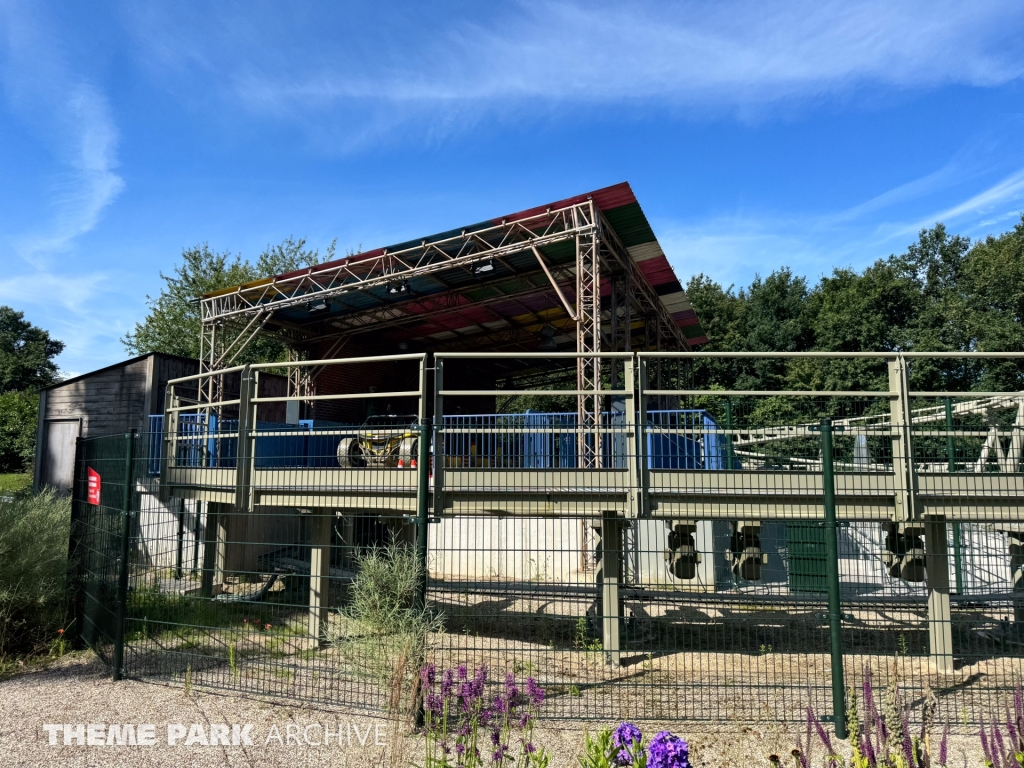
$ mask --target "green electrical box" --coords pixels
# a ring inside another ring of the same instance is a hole
[[[826,530],[823,524],[815,522],[791,522],[786,524],[788,556],[788,580],[790,588],[793,592],[820,594],[827,594],[826,571],[827,567],[826,548]]]

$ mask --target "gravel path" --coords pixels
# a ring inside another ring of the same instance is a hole
[[[89,654],[74,654],[45,669],[27,672],[0,683],[0,766],[104,766],[195,766],[199,768],[233,766],[305,768],[320,765],[341,768],[401,767],[422,762],[422,741],[404,726],[364,713],[322,710],[205,692],[186,693],[182,688],[129,680],[112,683],[105,667]],[[743,768],[768,765],[766,756],[773,752],[787,756],[795,741],[792,731],[775,723],[746,728],[727,723],[719,730],[703,726],[641,723],[645,731],[666,727],[689,738],[696,764],[705,768]],[[63,730],[53,730],[54,746],[44,724],[152,724],[155,741],[153,746],[65,746]],[[596,729],[603,724],[555,722],[538,728],[536,741],[553,752],[552,768],[575,766],[585,727]],[[983,764],[976,736],[953,738],[950,766],[974,766]],[[231,725],[237,725],[237,744],[202,746],[196,724],[207,738],[223,723],[225,740],[231,742]],[[168,745],[168,726],[183,725],[177,745]],[[332,733],[330,746],[307,743],[321,741],[325,725]],[[253,743],[246,746],[243,735]]]

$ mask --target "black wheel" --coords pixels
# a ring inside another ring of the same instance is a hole
[[[366,467],[366,460],[358,438],[344,438],[339,444],[337,452],[337,458],[340,467]]]

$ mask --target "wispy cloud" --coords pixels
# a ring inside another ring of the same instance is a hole
[[[0,38],[0,76],[11,112],[37,131],[48,143],[57,167],[49,185],[50,197],[38,221],[27,222],[26,230],[11,237],[16,253],[36,268],[45,268],[55,255],[66,252],[77,238],[95,228],[103,211],[124,189],[124,180],[116,173],[118,134],[107,100],[102,92],[65,60],[59,43],[50,37],[43,22],[9,4],[0,6],[0,21],[5,25],[6,35]]]
[[[541,110],[571,103],[594,106],[655,100],[663,107],[755,109],[779,101],[840,94],[862,85],[879,84],[903,89],[954,83],[989,87],[1024,76],[1024,6],[1012,0],[981,0],[969,4],[939,0],[894,3],[875,0],[766,4],[751,0],[729,3],[586,2],[550,0],[504,7],[477,21],[433,12],[413,24],[391,5],[380,6],[379,17],[351,12],[283,20],[274,13],[254,13],[249,5],[218,5],[213,20],[185,12],[135,17],[142,58],[166,72],[204,77],[252,111],[291,119],[335,109],[339,122],[358,132],[379,123],[429,115],[434,125],[484,109],[521,115],[524,101]]]
[[[747,285],[755,274],[765,274],[785,265],[813,280],[837,267],[862,268],[880,258],[905,249],[922,230],[943,222],[950,231],[977,237],[1004,231],[1024,210],[1024,168],[957,203],[922,215],[908,209],[921,207],[921,200],[950,185],[958,167],[954,162],[937,171],[911,181],[845,210],[815,214],[739,214],[686,223],[661,222],[657,227],[660,241],[682,280],[701,271],[726,285]]]
[[[920,220],[915,226],[908,228],[903,232],[916,231],[937,221],[953,223],[968,217],[985,221],[1000,221],[1020,211],[1024,206],[1024,169],[1020,169],[997,183],[962,202],[939,212],[932,217]],[[996,218],[989,218],[996,213]]]

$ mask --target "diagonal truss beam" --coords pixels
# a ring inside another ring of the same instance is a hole
[[[625,273],[628,286],[627,303],[629,316],[646,318],[648,323],[654,325],[657,330],[655,335],[661,339],[673,342],[679,351],[691,351],[691,346],[652,286],[648,283],[637,264],[632,259],[616,233],[602,214],[598,212],[600,226],[602,251],[606,254],[607,260]],[[625,349],[611,351],[630,351]]]
[[[475,230],[404,248],[391,252],[386,249],[354,260],[349,259],[287,275],[269,278],[205,296],[201,301],[202,320],[204,324],[236,318],[269,308],[275,310],[302,305],[308,302],[382,286],[410,277],[431,275],[455,268],[468,268],[479,262],[515,254],[534,246],[541,247],[554,243],[574,240],[577,236],[597,230],[596,209],[590,200],[580,203]]]

